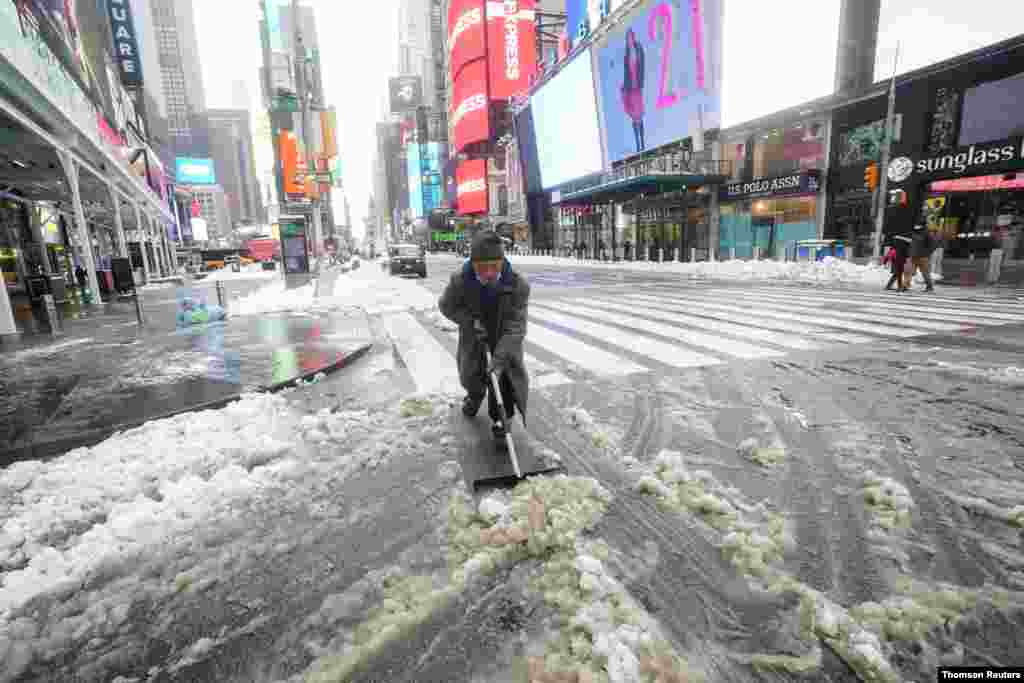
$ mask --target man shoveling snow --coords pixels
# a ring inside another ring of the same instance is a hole
[[[528,394],[528,378],[524,363],[523,345],[527,323],[527,310],[530,288],[525,276],[515,271],[504,255],[502,240],[495,231],[480,231],[472,240],[470,258],[451,278],[438,303],[441,314],[459,326],[457,358],[460,382],[468,393],[463,402],[463,413],[468,417],[475,417],[486,395],[495,438],[500,441],[505,439],[505,421],[513,416],[515,405],[525,416]],[[501,414],[497,399],[489,389],[488,375],[492,372],[497,374],[506,414]],[[492,352],[491,367],[486,367],[485,350]]]

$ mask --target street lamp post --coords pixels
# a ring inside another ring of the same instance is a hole
[[[878,189],[875,205],[875,229],[873,241],[873,249],[872,262],[876,264],[880,263],[881,235],[884,224],[885,213],[888,203],[887,192],[888,170],[892,145],[896,79],[899,54],[899,43],[897,43],[893,71],[890,83],[888,99],[888,105],[881,152]]]

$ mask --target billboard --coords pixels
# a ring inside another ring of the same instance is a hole
[[[407,147],[407,164],[409,207],[413,218],[418,218],[424,216],[424,205],[422,189],[421,152],[421,145],[417,143],[410,143]]]
[[[466,161],[459,165],[456,172],[457,211],[459,215],[475,214],[488,212],[487,167],[484,159]]]
[[[443,186],[441,175],[442,161],[442,144],[434,142],[424,144],[412,143],[407,146],[407,167],[409,206],[413,218],[419,218],[429,215],[431,211],[441,207]]]
[[[121,83],[127,88],[140,87],[142,83],[142,68],[141,57],[139,53],[136,29],[129,0],[107,0],[108,14],[110,21],[113,38],[115,58],[118,64]]]
[[[537,72],[537,41],[535,19],[535,0],[502,0],[498,2],[493,1],[487,2],[488,59],[490,74],[490,97],[495,100],[504,100],[525,92],[530,84],[530,78]]]
[[[543,188],[541,182],[536,141],[532,116],[532,107],[528,105],[515,116],[515,127],[520,169],[523,181],[524,191],[528,194],[536,194],[542,192]]]
[[[590,51],[586,50],[575,58],[532,95],[531,102],[532,118],[542,185],[545,190],[575,179],[601,171],[603,167],[601,143],[594,89],[593,72]]]
[[[453,82],[467,63],[486,57],[484,13],[485,9],[484,0],[452,0],[449,6],[448,21],[449,32],[448,39],[448,47],[450,76]]]
[[[490,125],[487,91],[487,60],[478,60],[465,65],[453,87],[451,120],[454,133],[454,144],[456,153],[460,152],[469,144],[489,139],[490,135]]]
[[[420,76],[400,76],[389,79],[389,95],[391,112],[396,114],[414,110],[423,103],[423,93],[422,80]]]
[[[607,162],[615,162],[650,149],[692,136],[703,142],[703,131],[721,126],[721,76],[716,71],[721,63],[720,41],[708,41],[706,36],[721,36],[722,0],[651,0],[643,4],[609,32],[597,50],[598,70]]]
[[[176,157],[176,179],[179,184],[196,185],[209,185],[216,184],[216,178],[214,170],[214,163],[212,159],[202,158]]]

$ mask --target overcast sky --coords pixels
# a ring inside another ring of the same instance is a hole
[[[840,0],[725,0],[723,118],[724,125],[733,125],[830,93],[833,83]],[[371,166],[376,123],[382,117],[387,77],[396,72],[397,0],[306,0],[316,11],[328,100],[338,108],[339,144],[345,182],[353,214],[354,232],[360,233],[372,185]],[[883,0],[876,79],[891,76],[893,51],[897,40],[901,41],[900,72],[914,69],[1014,36],[1024,28],[1024,3],[1007,0]],[[254,0],[192,0],[195,9],[208,107],[231,106],[232,81],[243,77],[249,85],[254,110],[261,107],[258,71],[262,60]],[[257,160],[260,171],[272,167],[272,150],[257,141]]]

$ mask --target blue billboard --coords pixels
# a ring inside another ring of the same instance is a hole
[[[433,210],[441,207],[444,194],[444,186],[441,170],[444,166],[442,147],[439,143],[431,142],[425,144],[413,143],[407,144],[407,168],[409,192],[409,204],[413,219],[423,217]]]
[[[722,0],[649,0],[611,29],[597,50],[598,75],[604,130],[606,161],[610,163],[682,139],[701,135],[702,131],[721,127],[721,48]]]
[[[177,157],[176,162],[176,180],[177,184],[196,185],[211,185],[216,184],[216,179],[213,160],[206,158],[195,158]]]

